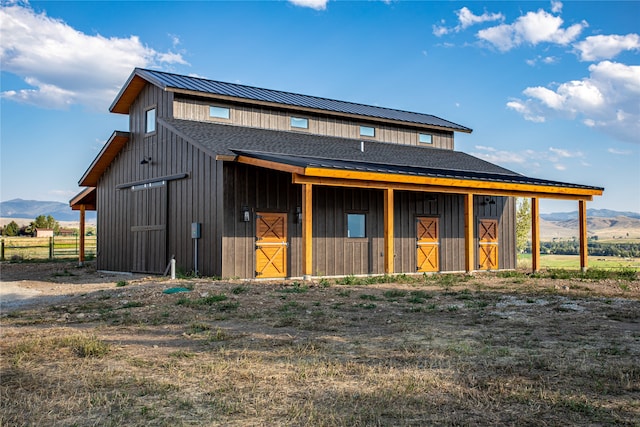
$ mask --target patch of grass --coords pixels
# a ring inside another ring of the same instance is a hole
[[[388,290],[383,293],[384,297],[391,301],[396,300],[397,300],[406,296],[407,292],[403,290]]]
[[[116,287],[124,287],[128,285],[129,284],[128,282],[124,280],[121,280],[116,283]]]
[[[176,303],[178,305],[182,305],[190,307],[207,306],[211,306],[219,302],[227,300],[229,298],[224,294],[215,294],[213,295],[209,295],[205,297],[195,298],[197,299],[191,299],[187,297],[183,297],[179,299]]]
[[[375,296],[377,295],[367,294],[361,294],[360,297],[360,299],[366,300],[375,301],[379,300],[379,297]]]
[[[249,287],[240,285],[233,288],[231,291],[234,295],[245,294],[243,293],[248,293],[250,289]]]
[[[128,302],[120,307],[121,309],[132,308],[143,307],[144,305],[144,303],[137,301],[130,301],[132,302]]]
[[[298,282],[294,282],[291,287],[286,287],[282,289],[279,289],[278,292],[285,293],[306,293],[309,289],[308,285],[303,285]]]

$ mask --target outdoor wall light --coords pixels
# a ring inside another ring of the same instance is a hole
[[[297,208],[296,206],[296,219],[297,223],[301,224],[303,219],[302,216],[302,209],[299,205]]]
[[[141,165],[150,164],[152,159],[151,157],[144,157],[142,161],[140,163]]]
[[[250,220],[250,211],[248,206],[242,206],[241,210],[242,214],[242,221],[245,222],[249,222]]]
[[[491,205],[495,205],[496,203],[495,199],[492,197],[485,197],[481,205],[487,205],[487,204]]]

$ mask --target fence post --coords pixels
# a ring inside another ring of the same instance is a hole
[[[54,239],[55,238],[51,237],[49,239],[49,259],[52,260],[54,255]]]
[[[1,245],[0,252],[0,260],[3,261],[5,260],[5,242],[3,238],[1,241],[0,247]]]

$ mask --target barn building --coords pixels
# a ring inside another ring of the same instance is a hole
[[[472,129],[434,116],[136,68],[110,107],[110,112],[129,115],[129,131],[115,131],[78,183],[85,188],[70,203],[74,210],[97,210],[97,269],[114,271],[162,273],[173,256],[179,268],[209,276],[249,278],[305,277],[510,269],[516,268],[515,197],[532,198],[533,266],[537,270],[538,198],[558,198],[578,201],[581,223],[581,266],[586,269],[586,202],[603,193],[603,188],[531,178],[453,149],[456,132],[470,133]]]

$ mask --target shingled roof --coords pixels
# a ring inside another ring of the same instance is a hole
[[[181,92],[193,95],[210,96],[233,101],[257,102],[274,106],[296,108],[324,112],[328,114],[342,114],[374,119],[380,119],[408,124],[418,125],[469,133],[473,130],[469,128],[432,115],[348,102],[313,96],[218,81],[146,69],[136,68],[111,106],[110,111],[128,114],[128,104],[139,92],[146,81],[168,91]]]
[[[261,129],[222,124],[169,119],[159,120],[171,130],[201,146],[214,155],[231,156],[245,156],[293,166],[308,167],[312,166],[330,169],[367,171],[416,176],[441,177],[505,183],[517,183],[568,188],[602,190],[601,188],[528,177],[462,152],[449,150],[369,141],[322,136],[298,132]]]

